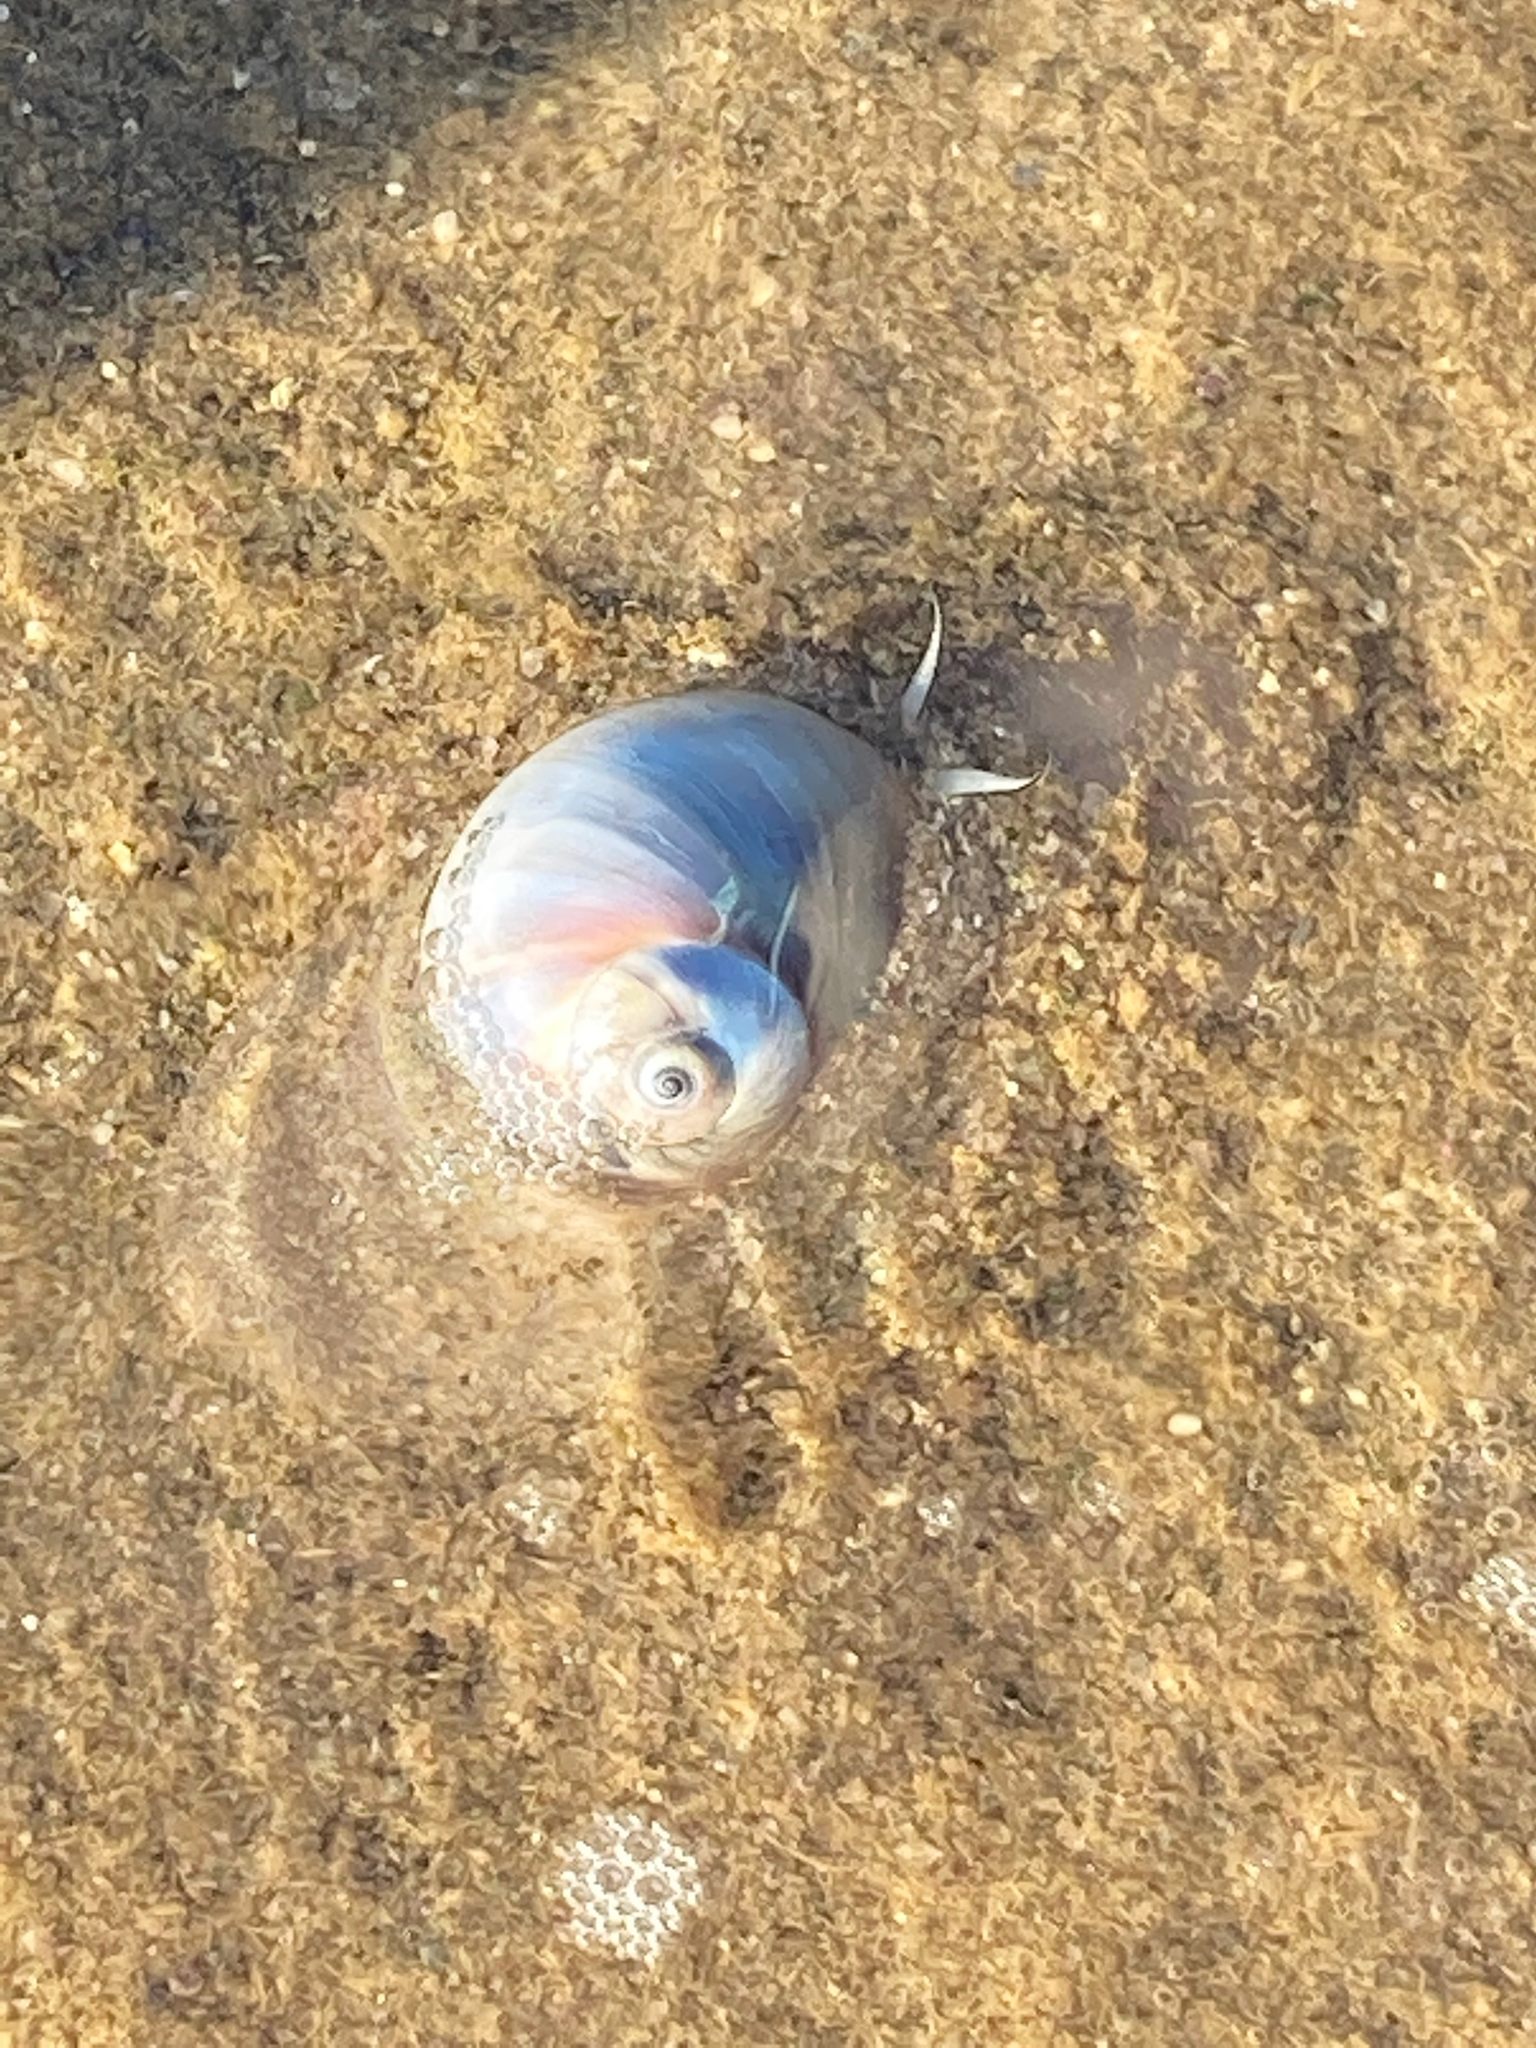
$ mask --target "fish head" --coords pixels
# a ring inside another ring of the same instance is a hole
[[[805,1017],[792,991],[762,962],[725,944],[681,943],[627,952],[591,978],[574,1009],[569,1048],[569,1080],[585,1114],[611,1124],[617,1134],[621,1180],[660,1190],[727,1179],[789,1120],[812,1070],[811,1040]]]

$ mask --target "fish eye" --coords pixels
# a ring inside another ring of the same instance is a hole
[[[675,1041],[651,1048],[640,1060],[634,1074],[634,1085],[642,1101],[651,1109],[676,1113],[692,1107],[706,1092],[729,1086],[730,1064],[718,1048],[701,1041]]]

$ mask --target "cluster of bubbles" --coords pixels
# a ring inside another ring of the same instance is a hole
[[[1486,1559],[1471,1575],[1462,1589],[1463,1597],[1489,1622],[1500,1624],[1529,1645],[1536,1645],[1536,1572],[1531,1559],[1512,1552],[1498,1552]]]
[[[455,861],[443,878],[447,916],[424,931],[418,989],[427,1017],[454,1064],[471,1085],[485,1124],[475,1143],[439,1154],[433,1178],[449,1194],[488,1172],[505,1182],[541,1181],[555,1189],[593,1183],[623,1164],[625,1135],[611,1119],[587,1111],[565,1088],[506,1044],[488,1005],[462,971],[461,954],[468,923],[467,902],[494,830],[494,822],[483,822],[465,834]]]
[[[1461,1429],[1443,1434],[1419,1465],[1412,1490],[1429,1541],[1411,1552],[1410,1587],[1422,1616],[1433,1616],[1451,1596],[1510,1637],[1536,1647],[1536,1549],[1529,1540],[1530,1488],[1503,1403],[1495,1400],[1467,1400]]]
[[[579,1947],[603,1949],[627,1961],[653,1965],[703,1897],[697,1858],[661,1822],[632,1809],[594,1814],[582,1833],[567,1845],[557,1882],[568,1913],[568,1932]]]
[[[537,1179],[558,1187],[593,1175],[618,1162],[619,1129],[610,1119],[589,1113],[552,1079],[504,1043],[485,1002],[459,978],[452,965],[441,961],[427,967],[421,981],[427,1016],[457,1068],[471,1084],[488,1127],[498,1141],[497,1166],[503,1176],[518,1180]]]

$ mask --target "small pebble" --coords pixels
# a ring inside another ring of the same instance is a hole
[[[764,465],[773,463],[777,458],[777,451],[772,441],[764,437],[757,437],[748,443],[746,450],[748,460],[756,464]]]
[[[745,421],[737,408],[726,408],[717,413],[710,422],[710,430],[715,437],[724,442],[733,444],[740,441],[746,432]]]
[[[525,680],[536,680],[544,671],[546,663],[546,656],[543,648],[536,646],[523,647],[519,655],[519,672]]]
[[[1191,1439],[1201,1434],[1204,1428],[1203,1417],[1191,1411],[1176,1411],[1168,1417],[1166,1425],[1167,1433],[1177,1439]]]
[[[1078,808],[1085,822],[1093,825],[1107,811],[1113,801],[1113,792],[1103,784],[1088,782],[1081,787],[1078,799]]]
[[[23,1630],[29,1633],[36,1633],[40,1626],[40,1618],[34,1613],[29,1612],[20,1617],[20,1624]]]
[[[1150,1005],[1148,993],[1141,983],[1130,977],[1124,977],[1116,992],[1116,1012],[1122,1027],[1132,1033],[1139,1030],[1147,1015]]]
[[[35,618],[30,618],[25,621],[23,628],[23,637],[26,645],[36,651],[45,651],[52,643],[52,633],[46,622]]]
[[[1218,365],[1209,364],[1202,367],[1197,374],[1194,383],[1195,396],[1203,403],[1214,408],[1224,403],[1231,394],[1231,383]]]
[[[317,154],[318,144],[312,138],[303,138],[297,142],[297,152],[302,158],[311,159]]]
[[[441,249],[453,248],[459,238],[461,230],[459,216],[454,209],[448,208],[435,213],[430,224],[430,234],[435,245]]]
[[[406,187],[399,179],[390,179],[385,184],[383,188],[385,195],[392,199],[398,199],[404,196]]]

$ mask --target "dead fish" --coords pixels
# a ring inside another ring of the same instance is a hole
[[[554,1181],[591,1175],[631,1193],[670,1193],[733,1179],[788,1125],[809,1082],[880,980],[896,931],[909,807],[908,785],[875,748],[813,711],[769,694],[708,690],[620,707],[573,728],[514,768],[478,807],[450,852],[429,899],[420,937],[418,988],[427,1019],[493,1133],[522,1172]],[[901,700],[903,729],[917,729],[937,665],[942,626],[936,602],[930,643]],[[940,795],[1020,787],[1021,780],[964,769],[931,778]]]

